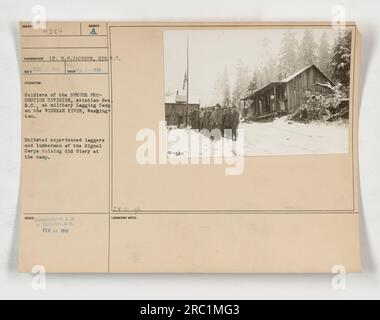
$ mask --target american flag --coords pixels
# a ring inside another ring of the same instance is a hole
[[[187,77],[187,72],[185,71],[183,83],[183,90],[185,90],[185,86],[188,80]]]

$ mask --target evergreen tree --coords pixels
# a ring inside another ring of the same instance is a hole
[[[248,87],[248,92],[252,92],[256,90],[262,86],[261,75],[260,71],[257,67],[254,71],[252,76],[249,82]]]
[[[352,35],[351,31],[347,31],[342,35],[341,33],[338,37],[333,48],[332,53],[332,78],[334,82],[338,82],[342,84],[348,90],[350,82],[350,77],[351,55],[351,47]]]
[[[237,79],[236,77],[236,84],[233,91],[232,98],[232,103],[235,104],[239,105],[241,98],[243,98],[246,94],[248,90],[250,80],[249,75],[249,70],[240,59],[239,61],[236,68]]]
[[[272,81],[278,80],[279,71],[278,70],[278,57],[274,58],[272,52],[273,54],[272,44],[271,46],[271,41],[269,38],[265,37],[263,41],[263,51],[266,58],[264,65],[261,70],[261,81],[262,81],[264,85]]]
[[[273,56],[274,55],[269,55],[267,61],[260,71],[260,78],[261,86],[268,84],[270,82],[280,80],[279,78],[280,74],[278,64]]]
[[[300,63],[299,67],[302,68],[317,63],[317,57],[316,55],[317,45],[315,41],[313,31],[309,29],[306,29],[302,40],[300,44],[299,51],[299,59]]]
[[[214,86],[212,104],[214,105],[218,103],[221,104],[223,100],[223,96],[222,81],[222,76],[220,72],[219,72],[216,79]]]
[[[331,77],[331,61],[330,48],[328,40],[327,34],[328,33],[324,32],[321,37],[320,42],[318,49],[318,66],[321,70],[323,72],[328,76]]]
[[[222,106],[229,105],[231,101],[230,90],[230,85],[228,71],[226,67],[223,73],[221,85],[222,93]]]
[[[298,41],[295,34],[292,30],[288,30],[283,34],[282,46],[280,50],[279,63],[279,78],[283,79],[287,77],[297,71],[298,63],[297,51],[298,45]]]

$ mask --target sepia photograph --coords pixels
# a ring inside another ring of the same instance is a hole
[[[168,151],[169,157],[191,156],[200,157],[211,153],[209,149],[223,149],[224,154],[232,156],[239,154],[246,156],[328,154],[344,154],[349,152],[349,123],[352,32],[348,29],[320,27],[306,28],[294,27],[286,29],[276,28],[174,30],[165,32],[165,120],[169,132]],[[188,135],[188,143],[178,142],[178,136]],[[239,149],[233,146],[240,143],[243,147]],[[193,145],[199,146],[195,151]]]

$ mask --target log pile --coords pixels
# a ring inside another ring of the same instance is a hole
[[[314,95],[309,98],[304,105],[297,109],[289,115],[289,120],[297,121],[299,122],[308,123],[312,121],[335,121],[341,119],[347,119],[349,112],[349,100],[346,96],[345,92],[342,90],[341,86],[333,86],[329,84],[323,84],[317,83],[319,85],[327,87],[331,89],[331,94],[325,95]]]

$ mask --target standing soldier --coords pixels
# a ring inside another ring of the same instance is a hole
[[[205,127],[208,131],[211,131],[211,120],[212,110],[214,109],[208,109],[206,114]]]
[[[192,129],[197,130],[199,130],[199,111],[200,110],[197,109],[193,110],[193,111],[191,115],[191,125]]]
[[[203,118],[202,125],[202,129],[208,129],[208,110],[209,109],[205,108]]]
[[[195,114],[195,110],[192,110],[190,113],[190,122],[189,120],[191,128],[194,129],[195,121],[194,122]]]
[[[217,110],[218,104],[217,107],[214,107],[210,117],[210,131],[211,131],[216,128],[217,122]]]
[[[181,128],[181,127],[183,120],[183,116],[179,115],[178,118],[178,122],[177,127],[180,128]]]
[[[230,138],[231,131],[232,127],[232,119],[231,108],[227,108],[224,117],[224,135],[228,135],[225,137]]]
[[[220,131],[222,135],[223,129],[223,113],[224,115],[223,108],[219,105],[217,105],[217,108],[216,113],[217,111],[216,119],[216,123],[215,127],[220,130]]]
[[[199,108],[197,109],[196,110],[196,129],[199,130],[200,130],[200,112]]]
[[[234,106],[232,112],[231,116],[232,120],[232,138],[235,142],[237,139],[237,131],[240,121],[240,115],[238,111],[236,106]]]
[[[204,123],[205,113],[205,109],[202,108],[199,115],[199,129],[202,130],[204,129]]]
[[[245,106],[242,113],[242,117],[243,121],[246,121],[247,120],[248,112],[248,108]]]
[[[223,108],[223,112],[222,125],[222,136],[225,137],[225,130],[227,129],[226,124],[226,116],[228,112],[228,107],[224,107],[226,108]]]

